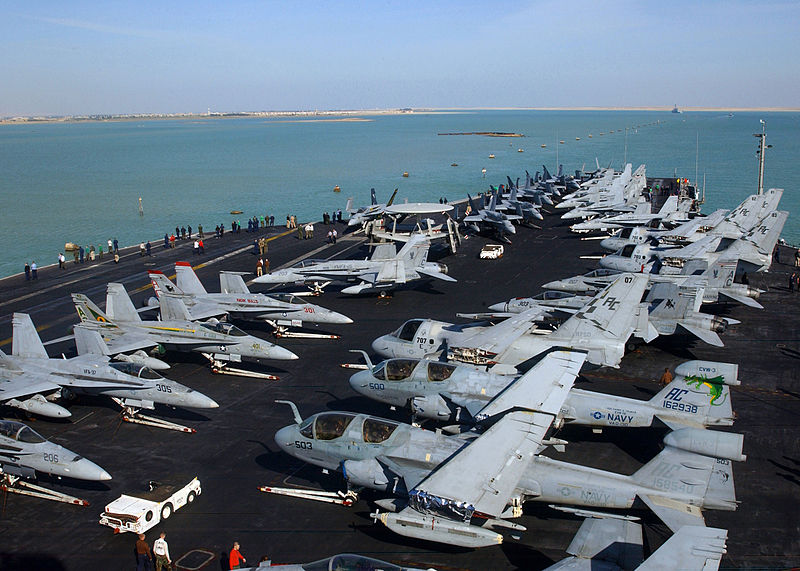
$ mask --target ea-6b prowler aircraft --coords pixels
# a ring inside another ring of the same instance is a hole
[[[268,359],[298,359],[297,355],[281,347],[247,334],[232,324],[212,319],[205,322],[194,322],[180,299],[164,293],[160,301],[161,321],[143,321],[136,310],[122,284],[109,282],[107,289],[106,314],[83,294],[72,294],[72,298],[82,324],[99,332],[112,352],[124,352],[158,345],[176,350],[201,352],[213,361],[237,361],[244,357],[255,360]]]
[[[396,495],[396,500],[379,500],[375,503],[389,512],[375,515],[389,528],[402,535],[461,546],[478,547],[502,543],[502,535],[489,529],[525,530],[508,519],[521,515],[524,501],[544,502],[569,513],[576,513],[575,507],[630,510],[639,499],[674,532],[686,526],[705,526],[702,508],[730,511],[737,509],[731,461],[744,461],[742,435],[696,428],[683,428],[665,435],[663,450],[630,476],[559,461],[535,453],[548,443],[542,437],[545,422],[535,420],[525,423],[527,411],[517,410],[506,415],[475,440],[473,432],[450,436],[366,415],[341,412],[322,412],[304,420],[295,414],[296,424],[281,429],[275,436],[276,443],[288,454],[325,469],[340,469],[349,486],[358,486]],[[534,438],[529,447],[520,448],[519,431],[527,432]],[[571,384],[561,381],[558,390],[551,393],[550,404]],[[516,467],[509,479],[500,467],[507,462]],[[487,509],[480,501],[491,495],[495,503]],[[529,462],[521,462],[526,455],[532,456]]]
[[[370,260],[304,260],[289,268],[279,270],[256,278],[255,283],[270,284],[313,283],[315,293],[320,293],[324,287],[335,281],[358,282],[341,290],[345,294],[356,294],[385,291],[418,279],[430,277],[454,283],[455,279],[447,275],[447,267],[443,264],[426,261],[431,242],[424,235],[415,235],[394,255],[394,244],[381,245],[375,249]],[[386,255],[390,249],[392,254]]]
[[[80,505],[89,505],[83,500],[24,481],[23,479],[36,479],[37,472],[62,477],[91,481],[106,481],[111,479],[111,475],[98,465],[63,447],[47,440],[25,424],[16,421],[0,420],[0,487],[3,491]]]
[[[221,293],[208,293],[188,262],[175,262],[177,285],[172,283],[163,272],[152,270],[148,272],[156,295],[159,299],[165,293],[174,295],[184,302],[193,320],[217,317],[227,314],[235,318],[265,320],[275,328],[278,336],[304,336],[303,334],[287,333],[288,326],[301,326],[305,323],[322,324],[349,324],[353,321],[340,313],[309,303],[301,298],[290,294],[275,294],[251,293],[240,274],[231,272],[220,272]]]
[[[594,427],[649,427],[660,421],[671,428],[689,427],[730,426],[734,422],[729,385],[739,385],[737,364],[704,361],[687,361],[675,367],[675,379],[647,401],[572,388],[557,416],[556,425],[566,424],[587,425]],[[519,376],[491,373],[468,364],[443,362],[437,360],[400,358],[383,361],[374,366],[364,352],[368,370],[359,371],[350,377],[349,384],[356,392],[374,400],[394,406],[408,408],[414,417],[473,425],[479,412]]]
[[[105,353],[98,332],[75,326],[75,337],[79,355],[69,359],[55,359],[49,357],[28,314],[16,313],[13,317],[12,355],[7,355],[0,350],[0,403],[42,416],[61,418],[72,416],[69,411],[53,401],[62,398],[69,399],[79,395],[108,396],[123,408],[123,420],[143,424],[193,432],[185,427],[139,414],[139,409],[154,409],[154,404],[201,409],[217,408],[219,404],[205,395],[164,377],[149,368],[127,362],[111,363]]]
[[[513,316],[494,326],[459,325],[428,319],[411,319],[394,332],[377,338],[372,344],[372,349],[381,356],[421,358],[446,351],[448,359],[483,365],[500,363],[515,366],[540,354],[553,347],[564,347],[588,352],[587,362],[597,366],[618,367],[623,356],[626,342],[635,330],[646,331],[650,327],[645,306],[639,305],[647,284],[647,277],[640,275],[622,274],[609,286],[554,331],[546,335],[534,328],[533,322],[541,316],[543,310],[537,307]]]
[[[585,354],[558,350],[551,352],[486,406],[478,415],[492,425],[476,438],[446,437],[441,434],[359,414],[334,412],[319,413],[303,421],[293,404],[296,424],[280,429],[275,436],[276,443],[289,454],[327,469],[340,468],[349,484],[376,489],[398,495],[402,499],[377,502],[380,506],[398,513],[376,513],[372,516],[400,535],[471,548],[500,544],[504,537],[493,529],[503,528],[525,530],[505,518],[521,516],[520,504],[512,499],[517,483],[546,442],[545,437],[585,358]]]

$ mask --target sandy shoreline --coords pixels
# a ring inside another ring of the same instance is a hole
[[[29,116],[0,118],[0,125],[8,125],[56,123],[110,122],[165,120],[210,120],[244,118],[283,118],[284,122],[295,121],[364,121],[363,117],[386,115],[442,114],[481,111],[626,111],[671,112],[672,106],[611,107],[591,106],[581,107],[474,107],[452,108],[420,108],[324,111],[275,111],[154,114],[109,114],[53,117],[45,116]],[[701,112],[779,112],[783,113],[800,112],[800,108],[778,107],[680,107],[682,113]]]

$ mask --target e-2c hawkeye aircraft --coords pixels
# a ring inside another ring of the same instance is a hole
[[[55,359],[49,357],[28,314],[16,313],[13,317],[12,355],[0,352],[0,403],[42,416],[61,418],[72,416],[68,410],[52,401],[62,398],[69,399],[79,395],[108,396],[123,408],[123,420],[189,432],[193,430],[165,421],[141,415],[139,409],[153,409],[155,404],[200,409],[218,408],[218,403],[205,395],[164,377],[149,368],[126,362],[110,363],[98,332],[75,326],[75,338],[79,355],[69,359]]]
[[[430,240],[422,235],[414,235],[408,241],[394,256],[394,245],[388,244],[378,246],[369,260],[304,260],[289,268],[283,269],[255,278],[254,283],[269,284],[313,283],[315,293],[319,293],[333,281],[358,283],[340,290],[345,294],[356,294],[386,291],[415,280],[430,277],[454,283],[455,279],[447,275],[447,267],[443,264],[426,261],[430,246]],[[387,248],[393,252],[387,256]]]
[[[351,324],[352,320],[340,313],[309,303],[301,298],[290,294],[275,294],[251,293],[240,274],[232,272],[220,272],[221,293],[208,293],[188,262],[175,262],[177,285],[171,282],[163,272],[154,270],[148,272],[156,297],[160,299],[163,293],[172,294],[184,302],[193,320],[205,319],[229,314],[232,318],[265,320],[276,329],[277,336],[316,336],[309,333],[287,333],[287,327],[301,327],[304,323],[323,324]]]

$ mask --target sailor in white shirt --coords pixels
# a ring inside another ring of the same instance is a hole
[[[161,571],[162,567],[170,571],[172,571],[171,561],[169,553],[169,548],[165,539],[166,533],[161,531],[159,539],[155,540],[153,547],[153,551],[156,560],[155,567],[156,571]]]

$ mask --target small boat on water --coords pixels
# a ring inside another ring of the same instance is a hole
[[[231,209],[230,214],[235,215],[241,214],[244,212],[240,210],[232,210]]]
[[[576,142],[577,141],[581,140],[581,138],[579,137],[575,137]]]
[[[494,154],[490,154],[488,158],[490,159],[494,159],[495,157],[495,155]]]
[[[403,172],[402,176],[406,178],[410,177],[409,176],[409,174],[406,170],[405,172]]]
[[[455,163],[451,163],[451,167],[457,167],[458,165],[458,164],[454,162]]]
[[[341,190],[339,185],[335,185],[333,189],[334,192],[340,192]]]
[[[518,148],[517,152],[520,153],[524,152],[525,151],[521,148]]]
[[[565,141],[564,140],[560,140],[559,143],[560,144],[565,144]]]
[[[590,138],[594,137],[593,136],[591,133],[587,136]]]

